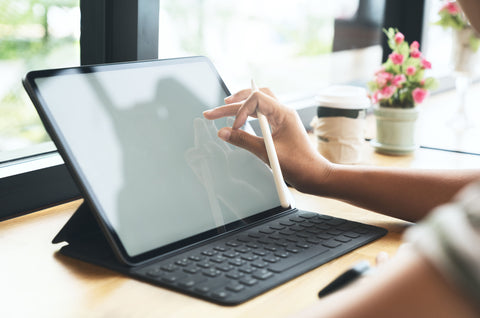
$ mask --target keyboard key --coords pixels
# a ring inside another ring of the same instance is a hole
[[[275,243],[277,246],[285,247],[289,245],[288,244],[286,241],[279,241]]]
[[[181,259],[176,261],[175,264],[181,266],[186,266],[190,264],[191,263],[188,259],[184,258],[186,259]]]
[[[264,228],[258,231],[261,233],[266,234],[273,234],[275,231],[269,228]]]
[[[244,254],[246,255],[242,255],[241,258],[242,259],[247,260],[245,261],[250,261],[250,262],[258,258],[258,256],[257,255],[249,254]]]
[[[187,288],[191,288],[197,284],[198,284],[203,282],[207,280],[205,278],[198,276],[200,277],[190,278],[192,277],[181,279],[183,280],[178,281],[178,285],[181,287]]]
[[[310,228],[314,226],[314,224],[309,222],[303,222],[305,223],[301,223],[300,226],[304,228]]]
[[[227,291],[228,290],[234,292],[238,292],[242,291],[245,287],[246,286],[236,283],[232,283],[226,286]]]
[[[306,239],[306,242],[313,244],[318,244],[321,242],[318,240],[313,238],[310,238]]]
[[[296,232],[296,236],[302,238],[308,238],[312,235],[308,234],[308,232],[302,233],[304,232],[298,232],[297,234]]]
[[[254,243],[248,243],[246,246],[250,248],[255,249],[259,248],[259,245],[258,245]]]
[[[183,270],[186,273],[191,274],[195,274],[201,270],[197,267],[188,267]]]
[[[248,234],[248,236],[253,238],[258,239],[264,236],[258,233],[257,233],[252,232]]]
[[[344,231],[349,231],[359,226],[357,225],[359,224],[353,223],[345,223],[347,224],[343,224],[337,227],[337,229]]]
[[[204,259],[204,257],[195,255],[192,255],[188,257],[190,260],[195,261],[200,261]]]
[[[257,268],[263,268],[269,265],[267,264],[269,263],[264,262],[260,260],[256,260],[256,261],[251,263],[251,266],[253,266]]]
[[[263,260],[270,263],[275,263],[279,261],[280,259],[280,258],[270,255],[271,256],[264,257]]]
[[[150,270],[146,272],[146,274],[151,277],[159,277],[163,275],[165,273],[158,268]]]
[[[242,235],[242,236],[237,237],[237,241],[245,243],[247,243],[251,241],[251,240],[252,239],[247,236]]]
[[[345,223],[348,221],[341,219],[331,219],[333,220],[329,220],[325,223],[330,225],[337,226]]]
[[[285,226],[280,224],[274,224],[276,225],[271,225],[270,228],[274,230],[281,230],[285,229]]]
[[[313,257],[315,257],[330,250],[324,247],[316,247],[311,249],[303,250],[302,253],[293,254],[289,257],[288,261],[278,262],[273,264],[268,267],[269,270],[273,272],[280,273],[290,268],[298,265]]]
[[[352,239],[343,235],[336,237],[335,240],[340,242],[345,243],[350,242]]]
[[[338,235],[343,234],[343,232],[335,229],[331,229],[326,232],[329,234],[334,235]]]
[[[287,252],[293,253],[297,253],[300,251],[296,248],[290,247],[288,247],[285,249]]]
[[[303,212],[297,215],[299,216],[299,217],[307,219],[311,219],[317,217],[318,215],[317,213],[311,212]]]
[[[207,268],[211,267],[211,264],[208,262],[199,262],[201,263],[197,263],[197,267],[198,266],[202,268]]]
[[[240,283],[248,286],[252,286],[256,284],[258,281],[257,279],[250,277],[247,277],[243,278],[239,281]]]
[[[252,275],[252,277],[256,279],[263,280],[267,279],[273,276],[272,272],[271,272],[267,270],[263,269],[264,270],[259,270]]]
[[[268,254],[269,253],[261,250],[255,250],[257,251],[253,251],[253,254],[260,256],[264,256]]]
[[[217,256],[216,256],[212,258],[210,258],[210,261],[218,264],[221,263],[222,263],[228,259],[224,257],[219,255]]]
[[[323,240],[327,240],[332,238],[333,236],[329,234],[321,233],[317,235],[316,236],[316,237]]]
[[[274,240],[280,240],[281,238],[279,235],[275,234],[273,235],[271,235],[268,237]]]
[[[222,254],[222,255],[229,258],[234,258],[238,256],[239,254],[239,253],[232,251],[228,251]]]
[[[163,276],[161,280],[164,282],[169,283],[174,283],[184,278],[186,276],[184,275],[165,275],[167,276]]]
[[[360,234],[352,232],[348,232],[344,234],[346,237],[354,238],[358,238],[360,235]]]
[[[244,276],[244,274],[236,271],[232,271],[234,272],[231,272],[227,274],[226,273],[226,277],[233,279],[238,279]]]
[[[341,243],[332,239],[327,241],[326,241],[321,244],[326,247],[333,248],[337,247],[341,245]]]
[[[212,296],[216,298],[223,299],[228,297],[228,293],[226,291],[220,290],[221,291],[216,291],[211,294]]]
[[[230,241],[226,243],[227,246],[236,247],[240,246],[241,244],[234,241]]]
[[[224,264],[216,266],[216,269],[223,271],[223,272],[227,272],[233,269],[234,267],[230,265],[227,264]]]
[[[246,263],[247,262],[241,259],[237,258],[235,259],[233,259],[229,261],[229,264],[236,266],[240,266]]]
[[[218,253],[217,251],[211,250],[205,250],[207,251],[202,251],[204,252],[200,253],[206,256],[212,256]]]
[[[221,274],[222,273],[218,270],[213,268],[209,268],[211,269],[208,269],[202,272],[203,274],[204,275],[210,277],[215,277]]]
[[[290,221],[298,223],[305,222],[305,219],[300,217],[294,216],[289,218]]]
[[[290,229],[286,229],[279,232],[279,233],[283,235],[288,236],[295,234],[295,231],[291,231]]]
[[[264,249],[269,251],[273,252],[277,250],[277,248],[272,246],[265,246]]]
[[[253,273],[256,269],[257,268],[253,268],[249,266],[243,266],[238,269],[238,270],[243,273],[249,274]]]
[[[294,225],[288,228],[292,231],[298,232],[299,231],[303,231],[305,228],[299,225]]]
[[[283,220],[279,222],[281,225],[287,226],[291,226],[295,224],[295,223],[292,222],[287,220]]]
[[[309,245],[305,243],[297,243],[296,246],[302,248],[306,249],[309,248]]]
[[[285,258],[287,258],[290,254],[287,252],[276,252],[274,255],[278,257]]]
[[[217,246],[213,248],[215,250],[220,252],[224,252],[228,250],[228,248],[221,246]]]
[[[369,232],[369,229],[365,227],[361,226],[359,227],[358,227],[352,230],[354,231],[354,232],[362,234],[365,234]]]
[[[173,264],[169,264],[161,266],[161,268],[162,270],[167,272],[171,272],[175,271],[178,267]]]
[[[250,251],[250,248],[244,247],[239,247],[241,248],[236,248],[235,251],[241,253],[246,253]]]
[[[289,242],[296,243],[300,240],[294,237],[287,237],[286,240]]]
[[[333,217],[326,215],[320,214],[319,213],[318,218],[326,220],[330,220],[334,218]]]
[[[210,287],[206,285],[202,285],[204,286],[196,286],[194,290],[200,293],[205,294],[209,292],[210,291]]]

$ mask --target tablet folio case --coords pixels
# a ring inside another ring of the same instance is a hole
[[[98,265],[127,274],[131,272],[131,267],[119,262],[114,254],[97,221],[91,211],[87,203],[83,202],[72,216],[52,241],[53,244],[64,242],[69,243],[60,249],[60,253],[84,261]]]

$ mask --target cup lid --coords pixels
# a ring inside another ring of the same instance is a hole
[[[367,92],[364,88],[356,86],[342,85],[334,85],[326,88],[320,91],[316,97],[317,105],[331,107],[347,109],[364,109],[370,107],[370,100],[367,96]]]

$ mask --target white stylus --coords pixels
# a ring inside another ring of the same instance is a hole
[[[271,132],[269,124],[267,119],[257,108],[257,115],[267,152],[268,159],[272,170],[275,184],[277,192],[279,197],[280,203],[283,208],[287,208],[290,207],[290,203],[288,199],[287,188],[283,178],[277,154],[275,149]],[[251,88],[253,92],[259,91],[253,79],[251,79]]]

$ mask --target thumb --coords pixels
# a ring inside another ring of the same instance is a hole
[[[250,134],[242,130],[237,129],[233,129],[229,127],[226,127],[219,130],[218,133],[219,138],[231,144],[242,148],[252,153],[264,161],[268,163],[268,159],[264,142],[262,137],[255,136]]]

